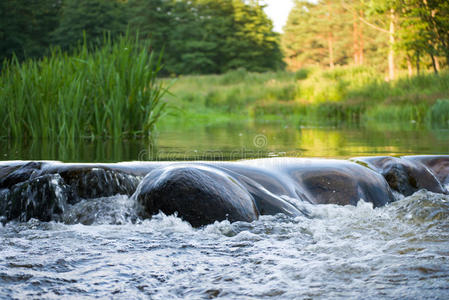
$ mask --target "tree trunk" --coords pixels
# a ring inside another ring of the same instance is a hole
[[[364,61],[364,43],[363,28],[360,23],[359,26],[359,61],[360,65],[363,65]],[[361,11],[360,10],[360,15],[363,16],[363,12]]]
[[[334,69],[335,65],[334,66],[334,61],[333,44],[333,40],[332,33],[329,33],[328,38],[329,57],[329,65],[331,69]]]
[[[437,71],[440,72],[440,67],[439,60],[437,56],[435,56],[435,63]]]
[[[356,12],[354,9],[353,16],[353,43],[354,59],[354,63],[355,65],[359,65],[360,64],[359,59],[359,50],[357,38],[358,38],[358,26]]]
[[[430,54],[432,62],[432,64],[434,71],[435,74],[438,74],[438,70],[436,64],[435,57],[432,52]]]
[[[417,49],[416,54],[416,66],[417,74],[419,77],[420,73],[420,53]]]
[[[411,59],[409,53],[407,53],[406,58],[407,62],[408,74],[409,77],[412,77],[413,74],[412,65]]]
[[[390,9],[390,16],[389,37],[389,49],[388,58],[389,76],[389,80],[394,80],[395,78],[395,73],[394,56],[394,52],[395,36],[394,38],[395,30],[395,13],[394,9]]]

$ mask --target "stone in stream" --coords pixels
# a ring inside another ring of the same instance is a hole
[[[8,188],[18,183],[26,181],[30,179],[34,175],[39,174],[42,166],[44,162],[13,162],[15,163],[0,165],[0,189]]]
[[[449,155],[418,155],[414,156],[405,156],[401,159],[405,159],[415,163],[420,163],[427,167],[427,168],[431,170],[436,177],[443,186],[446,187],[446,193],[449,193]]]
[[[0,193],[0,215],[4,217],[4,221],[17,220],[25,222],[33,218],[45,221],[57,220],[67,207],[67,202],[70,192],[69,187],[65,185],[63,179],[57,174],[50,174],[31,179],[18,183],[7,189],[3,189]]]
[[[393,190],[397,191],[405,196],[409,196],[422,188],[435,193],[445,193],[445,190],[433,173],[429,169],[419,162],[415,162],[412,160],[386,156],[382,156],[380,157],[363,157],[353,158],[354,161],[365,165],[381,174],[385,179]]]
[[[73,194],[69,202],[71,204],[77,203],[82,199],[89,199],[114,196],[119,194],[131,196],[135,191],[140,181],[138,177],[99,167],[84,167],[82,168],[69,168],[62,170],[58,170],[58,174],[62,177],[64,181],[71,189]]]
[[[142,181],[133,197],[142,206],[142,216],[148,217],[161,211],[167,215],[178,213],[180,217],[196,227],[212,223],[216,221],[228,220],[232,222],[239,221],[251,222],[258,218],[258,213],[252,197],[240,183],[232,177],[216,168],[198,164],[175,164],[157,169],[149,173]]]
[[[282,158],[270,158],[245,161],[241,163],[253,166],[261,166],[270,171],[273,177],[283,178],[284,190],[294,192],[290,197],[316,204],[357,205],[358,201],[362,199],[366,202],[372,203],[374,207],[380,207],[395,200],[389,187],[382,176],[371,170],[350,161],[326,159]]]

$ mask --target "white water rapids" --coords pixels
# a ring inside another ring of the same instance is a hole
[[[282,215],[264,216],[252,223],[239,222],[231,224],[225,221],[196,229],[175,216],[156,215],[150,220],[141,221],[135,218],[129,197],[119,196],[92,200],[75,205],[63,215],[65,223],[41,222],[33,219],[26,223],[11,222],[0,227],[0,298],[10,299],[74,297],[78,298],[157,299],[189,298],[257,299],[266,298],[293,299],[345,299],[350,298],[379,299],[445,299],[449,294],[449,196],[420,191],[385,207],[373,209],[369,203],[359,202],[358,206],[306,205],[310,217],[288,218]]]

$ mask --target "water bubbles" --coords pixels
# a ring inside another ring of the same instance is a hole
[[[371,204],[361,201],[355,206],[317,205],[302,203],[311,215],[291,218],[284,215],[264,216],[251,223],[222,221],[195,229],[176,215],[167,216],[161,213],[149,219],[121,222],[129,212],[130,198],[123,196],[94,199],[93,204],[83,203],[73,207],[75,217],[82,208],[95,218],[90,226],[40,222],[34,219],[26,223],[9,223],[0,229],[1,242],[0,249],[0,280],[0,297],[31,298],[52,298],[54,291],[69,297],[108,297],[115,291],[118,298],[203,298],[207,297],[296,299],[301,298],[377,298],[381,295],[386,298],[446,298],[449,277],[448,196],[421,191],[382,208],[373,209]]]

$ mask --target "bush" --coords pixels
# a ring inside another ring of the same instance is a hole
[[[298,80],[302,80],[307,79],[308,76],[310,72],[310,70],[305,68],[302,68],[295,72],[295,79]]]
[[[449,99],[440,99],[430,108],[429,113],[429,118],[432,124],[436,124],[444,126],[449,126]]]

